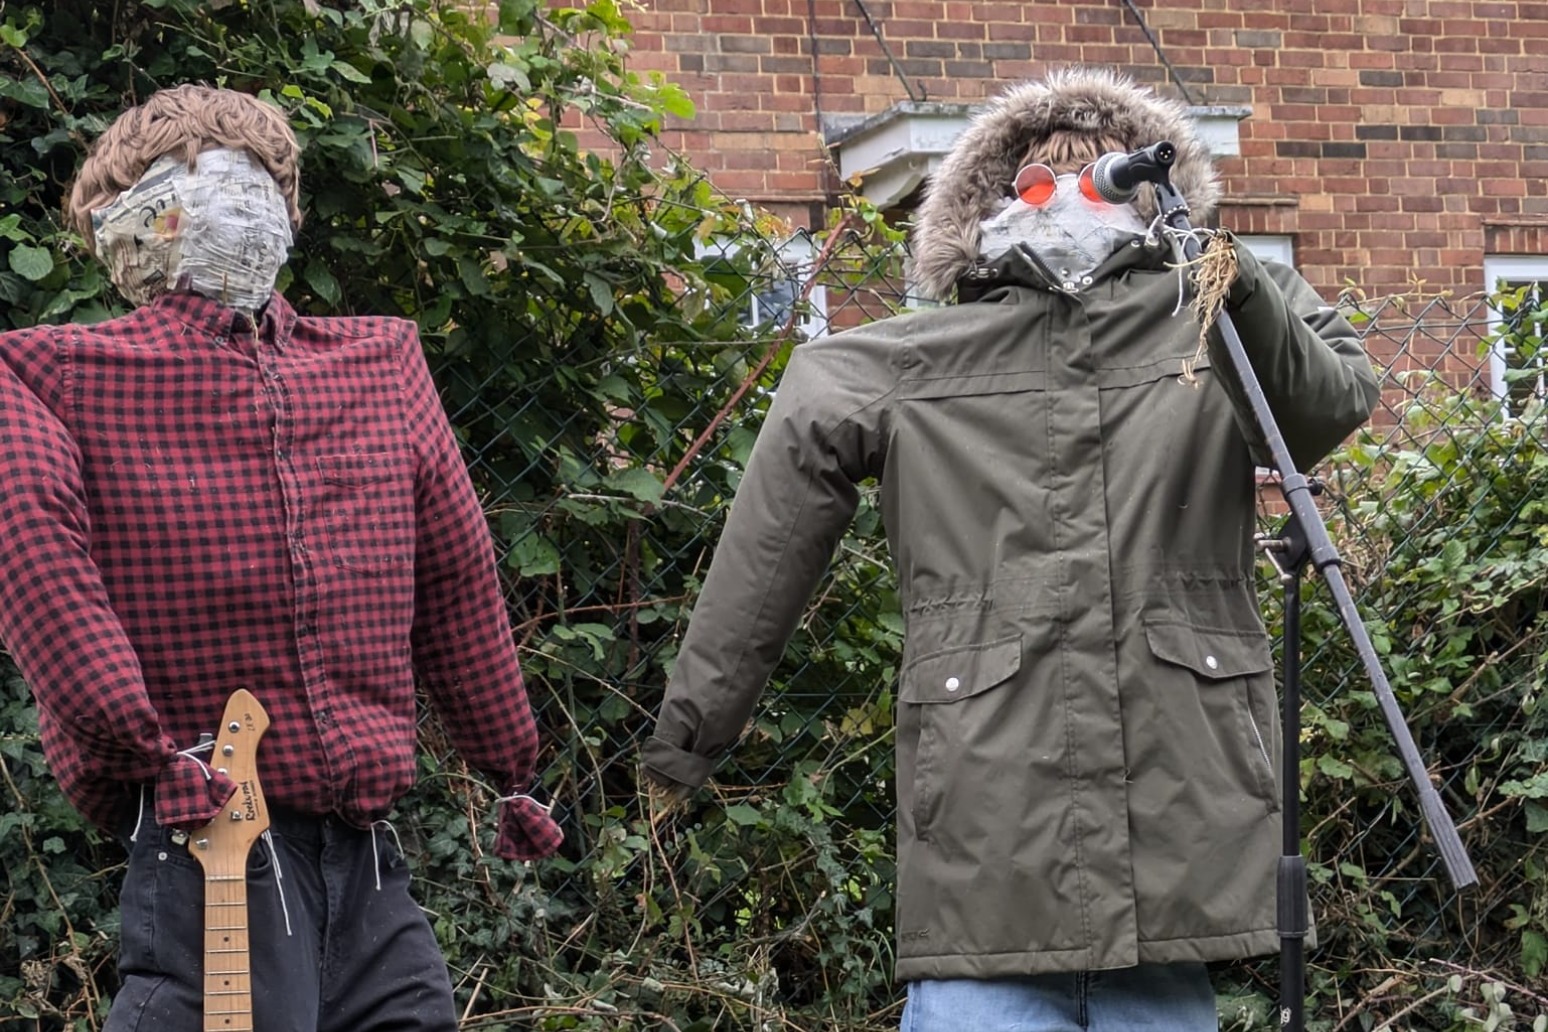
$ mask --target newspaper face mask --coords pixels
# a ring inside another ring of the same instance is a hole
[[[272,176],[245,152],[221,148],[202,152],[193,171],[180,159],[167,155],[154,162],[140,179],[108,205],[91,213],[97,249],[116,287],[132,304],[143,305],[169,290],[190,290],[235,308],[254,311],[267,303],[292,241],[287,204]]]
[[[980,256],[990,261],[1018,245],[1026,244],[1054,274],[1071,281],[1091,271],[1127,242],[1146,233],[1146,226],[1133,204],[1118,205],[1091,199],[1081,187],[1079,174],[1057,175],[1050,190],[1038,194],[1041,203],[1032,203],[1019,197],[1010,201],[1000,212],[981,222]]]

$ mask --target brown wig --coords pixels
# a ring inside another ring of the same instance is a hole
[[[95,142],[74,183],[65,207],[65,216],[94,251],[91,212],[110,204],[120,193],[137,182],[151,164],[165,155],[176,155],[193,169],[201,152],[221,147],[246,151],[272,175],[286,199],[292,230],[300,229],[298,143],[283,113],[253,96],[235,91],[189,84],[158,91],[143,103],[121,114]]]
[[[1057,127],[1046,135],[1032,140],[1022,158],[1018,168],[1030,164],[1045,164],[1057,175],[1079,172],[1088,164],[1107,153],[1128,150],[1127,144],[1117,135]]]

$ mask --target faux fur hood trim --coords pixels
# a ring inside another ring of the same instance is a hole
[[[1010,193],[1019,162],[1032,141],[1061,129],[1109,134],[1125,141],[1128,151],[1165,139],[1175,144],[1179,153],[1171,172],[1172,183],[1188,202],[1193,223],[1202,225],[1217,207],[1220,189],[1210,156],[1197,137],[1187,108],[1108,68],[1074,66],[1053,71],[1043,79],[1013,85],[994,99],[955,143],[933,177],[920,208],[912,243],[912,279],[919,294],[938,301],[948,299],[958,280],[978,262],[981,221],[999,210]],[[1135,203],[1148,223],[1156,213],[1154,190],[1146,185]]]

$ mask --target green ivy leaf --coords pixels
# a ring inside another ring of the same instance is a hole
[[[754,807],[744,804],[734,804],[725,808],[724,812],[727,819],[738,826],[745,827],[750,827],[761,823],[763,819],[761,813]]]
[[[342,291],[338,281],[330,269],[319,260],[312,260],[307,263],[303,275],[306,282],[317,295],[331,306],[337,306],[342,299]]]
[[[643,501],[654,503],[660,501],[664,493],[663,483],[649,470],[641,468],[631,468],[616,473],[609,477],[607,483],[612,489],[623,492]]]
[[[611,314],[614,308],[614,296],[613,289],[609,283],[600,277],[588,272],[583,276],[593,302],[600,314],[605,317]]]
[[[368,84],[372,83],[372,77],[346,61],[340,60],[334,60],[331,66],[332,70],[348,81],[360,84]]]
[[[490,80],[497,88],[525,93],[530,92],[533,87],[525,69],[517,65],[503,61],[491,63],[486,71]]]
[[[1522,933],[1521,944],[1523,970],[1528,978],[1536,979],[1548,964],[1548,938],[1540,931],[1533,929],[1525,929]]]
[[[1353,778],[1354,768],[1347,763],[1327,755],[1320,755],[1317,760],[1317,767],[1325,775],[1340,780],[1349,780]]]
[[[25,244],[18,244],[11,249],[8,261],[10,268],[19,275],[35,283],[45,278],[53,271],[55,264],[53,256],[48,248]]]
[[[506,562],[522,576],[543,576],[559,573],[561,556],[558,549],[543,536],[533,533],[522,538],[513,545]]]

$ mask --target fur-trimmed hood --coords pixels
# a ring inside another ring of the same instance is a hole
[[[1218,204],[1219,186],[1208,152],[1194,132],[1190,114],[1181,103],[1161,97],[1109,68],[1068,66],[1043,78],[1014,85],[995,98],[960,137],[931,180],[912,239],[912,278],[917,292],[936,301],[949,298],[958,280],[979,260],[980,221],[998,212],[1012,192],[1012,183],[1030,143],[1058,130],[1099,133],[1123,139],[1127,151],[1166,139],[1177,145],[1178,155],[1171,172],[1172,183],[1188,202],[1193,222],[1202,224]],[[1147,222],[1155,215],[1154,191],[1146,185],[1135,202]]]

